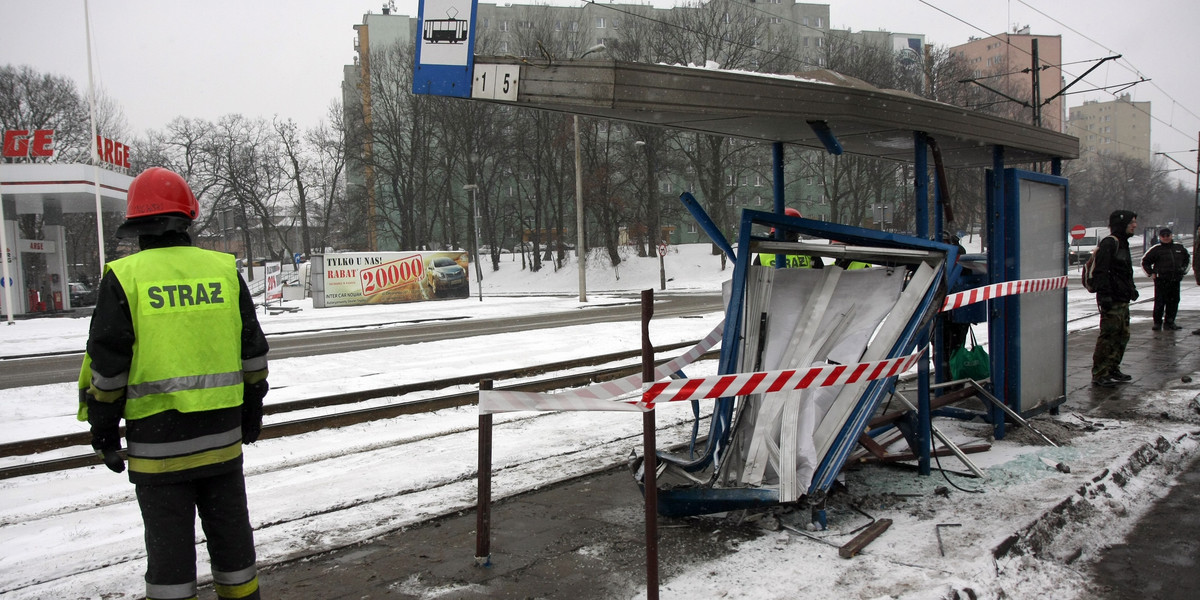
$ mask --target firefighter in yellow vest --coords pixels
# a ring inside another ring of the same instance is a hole
[[[255,442],[261,430],[263,399],[267,392],[267,342],[255,315],[253,301],[231,255],[192,247],[188,229],[199,213],[198,201],[183,178],[170,170],[155,167],[138,175],[129,186],[126,219],[116,232],[117,237],[138,239],[140,252],[105,265],[79,381],[80,419],[90,423],[93,447],[109,469],[120,474],[126,467],[120,451],[119,421],[125,419],[129,478],[134,485],[144,525],[147,555],[146,597],[151,600],[181,600],[197,598],[197,583],[194,520],[198,511],[207,541],[215,590],[220,600],[260,599],[252,528],[249,520],[243,471],[242,445]]]
[[[845,270],[857,270],[869,268],[873,265],[868,263],[847,258],[842,258],[835,260],[835,265],[844,269]],[[845,245],[844,242],[837,240],[832,240],[829,242],[833,245]]]
[[[825,268],[821,257],[796,254],[783,254],[784,263],[781,268]],[[774,266],[776,261],[776,255],[772,253],[764,254],[760,253],[754,257],[753,265]],[[801,213],[796,209],[787,206],[785,210],[785,215],[795,217],[802,217]],[[799,235],[789,233],[786,241],[798,241]],[[774,227],[770,233],[775,234]]]

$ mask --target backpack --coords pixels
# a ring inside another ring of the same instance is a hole
[[[1083,286],[1087,292],[1092,293],[1096,292],[1094,281],[1094,277],[1096,256],[1099,250],[1099,243],[1096,248],[1089,257],[1082,267],[1082,272],[1081,281]],[[1110,237],[1114,238],[1116,237],[1111,235],[1104,238]]]

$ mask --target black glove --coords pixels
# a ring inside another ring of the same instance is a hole
[[[88,410],[88,421],[91,428],[92,438],[91,444],[97,456],[101,458],[107,468],[116,473],[122,473],[125,469],[125,463],[118,452],[121,448],[120,439],[119,424],[123,414],[125,399],[121,399],[111,403],[99,401],[87,394],[86,401]],[[86,390],[80,390],[81,396],[86,395]]]
[[[1106,312],[1112,309],[1114,302],[1112,297],[1106,296],[1097,296],[1098,305],[1101,311]]]
[[[268,381],[264,380],[257,383],[244,385],[242,412],[242,440],[244,444],[250,444],[255,442],[261,433],[263,412],[263,400],[269,389]]]
[[[1135,301],[1139,298],[1139,294],[1137,290],[1133,288],[1130,301]]]

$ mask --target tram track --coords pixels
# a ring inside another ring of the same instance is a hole
[[[245,469],[248,489],[271,490],[268,495],[305,498],[294,509],[271,513],[273,518],[254,523],[256,544],[260,549],[260,567],[304,558],[357,543],[362,535],[377,536],[474,507],[478,476],[470,460],[451,464],[438,459],[477,442],[473,416],[461,415],[458,421],[412,435],[398,429],[391,435],[356,444],[347,444],[330,453],[328,448],[303,451],[284,460],[275,459]],[[106,545],[120,550],[99,553],[66,549],[63,559],[27,578],[0,576],[0,595],[40,599],[68,581],[93,578],[112,579],[113,574],[136,570],[145,560],[139,528],[123,528],[97,516],[122,511],[137,513],[132,489],[113,494],[99,491],[52,507],[24,507],[0,518],[0,535],[77,526],[80,521],[105,530]],[[606,427],[594,428],[587,442],[565,448],[557,439],[540,444],[523,442],[521,453],[495,465],[492,475],[499,493],[493,500],[530,491],[583,476],[610,470],[621,463],[624,451],[641,444],[640,424],[619,430]],[[438,465],[435,474],[411,474],[405,478],[377,473],[372,484],[348,487],[338,485],[343,478],[328,465],[394,463],[394,456],[425,456]],[[540,426],[544,430],[560,429],[573,416],[557,413],[508,414],[494,424],[500,439],[513,440]],[[659,420],[659,440],[667,446],[677,446],[690,436],[692,417],[689,411],[672,411]],[[546,480],[547,463],[553,463],[553,480]],[[196,543],[203,547],[203,535]]]
[[[443,379],[309,398],[265,405],[264,416],[281,415],[302,411],[342,407],[374,400],[477,384],[484,380],[500,381],[522,379],[640,357],[640,351],[632,350],[544,364],[520,369],[480,373]],[[468,392],[448,393],[418,400],[389,403],[385,405],[337,412],[330,414],[282,421],[265,425],[259,439],[265,439],[301,435],[328,428],[342,427],[405,415],[431,412],[478,403],[478,390]],[[497,388],[518,391],[539,392],[583,386],[640,372],[640,365],[628,365],[554,377]],[[31,456],[90,444],[90,432],[76,432],[0,444],[0,458]],[[0,480],[29,475],[73,469],[99,464],[99,460],[91,453],[34,461],[0,468]],[[1153,289],[1152,285],[1138,288],[1143,298],[1133,305],[1152,303]],[[665,352],[695,345],[696,340],[657,347],[657,352]],[[1086,314],[1067,320],[1068,324],[1094,318],[1099,314],[1090,310]],[[1074,305],[1090,304],[1093,299],[1089,298]],[[707,354],[708,359],[716,355],[715,351]]]
[[[264,416],[278,415],[316,409],[343,407],[379,399],[477,384],[485,380],[501,381],[523,379],[637,358],[642,354],[639,349],[543,364],[525,368],[482,373],[271,404],[264,405]],[[474,404],[478,402],[478,389],[467,392],[448,393],[431,397],[284,421],[264,425],[259,440],[307,434],[324,429],[345,427],[362,423]],[[503,386],[495,389],[529,392],[541,392],[578,387],[640,373],[643,366],[637,363],[557,376]],[[0,444],[0,457],[19,457],[89,445],[91,440],[90,432],[78,432]],[[41,460],[0,468],[0,480],[97,465],[101,463],[93,453]],[[656,346],[656,354],[694,346],[699,340]],[[718,351],[710,351],[701,358],[714,358]]]

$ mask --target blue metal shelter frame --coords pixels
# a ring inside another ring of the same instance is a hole
[[[910,163],[915,166],[914,202],[916,217],[915,237],[923,244],[943,240],[947,199],[942,196],[943,183],[934,178],[932,198],[929,157],[932,153],[940,178],[943,168],[991,166],[996,176],[987,178],[988,283],[1008,282],[1007,264],[1016,257],[1017,234],[1007,226],[1020,199],[1006,195],[1006,161],[1021,164],[1049,161],[1054,176],[1061,176],[1061,159],[1078,158],[1078,140],[1068,135],[900,93],[880,89],[833,72],[816,71],[794,78],[609,60],[548,60],[538,66],[518,57],[478,57],[475,64],[514,65],[520,69],[515,97],[477,100],[662,127],[773,144],[774,213],[752,213],[749,222],[786,226],[835,236],[839,239],[871,238],[880,232],[804,221],[789,222],[784,215],[783,144]],[[993,382],[1000,396],[1020,393],[1007,382],[1014,372],[1008,364],[1020,358],[1007,350],[1020,342],[1008,333],[1020,316],[1003,297],[988,303]],[[930,363],[919,361],[917,453],[920,473],[930,474]],[[693,199],[683,199],[707,233],[737,264],[750,258],[738,255]],[[944,353],[941,328],[927,323],[910,333],[917,348],[932,341],[936,352]],[[966,280],[957,263],[949,262],[944,275],[946,287],[952,292]],[[998,437],[1003,437],[1003,414],[992,411]],[[932,375],[942,382],[946,377],[939,366]],[[832,459],[825,472],[835,471]]]

